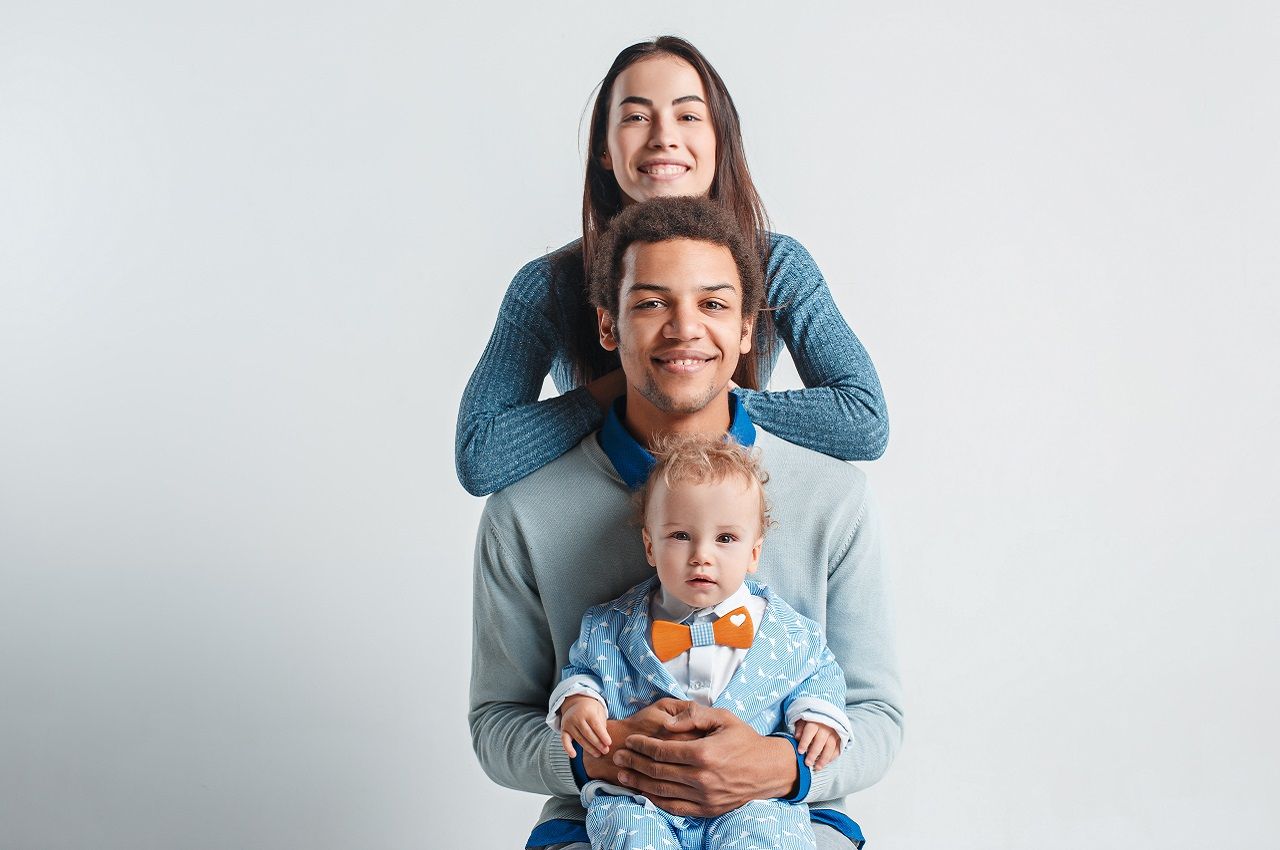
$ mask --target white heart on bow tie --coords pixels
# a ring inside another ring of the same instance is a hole
[[[745,622],[746,614],[741,613],[730,616],[730,621],[735,627],[739,627]]]

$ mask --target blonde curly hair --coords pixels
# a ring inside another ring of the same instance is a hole
[[[754,448],[748,449],[731,438],[703,435],[666,434],[657,437],[650,449],[657,461],[647,480],[636,495],[638,524],[643,526],[655,482],[661,480],[669,489],[678,484],[700,484],[718,483],[730,477],[738,478],[749,484],[754,484],[759,495],[760,511],[760,532],[762,536],[773,523],[764,488],[769,479],[760,462],[760,451]]]

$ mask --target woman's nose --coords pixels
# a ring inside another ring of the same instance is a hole
[[[679,138],[675,131],[674,122],[657,115],[651,122],[649,146],[656,149],[663,149],[678,146]]]

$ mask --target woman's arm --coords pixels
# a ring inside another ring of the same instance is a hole
[[[461,399],[456,431],[455,462],[460,483],[471,495],[482,496],[504,488],[565,453],[602,422],[602,407],[589,387],[578,387],[554,398],[538,401],[542,386],[561,341],[554,300],[551,259],[545,257],[527,264],[514,278],[502,302],[492,334]]]
[[[845,460],[873,460],[883,455],[888,439],[887,412],[879,379],[871,359],[840,313],[821,273],[805,248],[792,238],[775,234],[769,264],[768,306],[773,307],[778,337],[786,344],[806,390],[766,391],[740,389],[736,391],[753,421],[772,433],[797,444]]]

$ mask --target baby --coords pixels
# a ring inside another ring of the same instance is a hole
[[[849,743],[851,731],[845,711],[845,680],[817,625],[747,575],[756,571],[769,520],[763,487],[767,479],[756,457],[736,444],[717,437],[666,438],[654,451],[659,461],[639,495],[646,556],[658,574],[615,600],[588,610],[557,689],[551,695],[548,722],[561,733],[565,749],[572,757],[575,741],[596,758],[612,748],[605,720],[625,717],[668,695],[731,711],[763,735],[785,730],[793,735],[810,768],[821,771]],[[807,806],[762,799],[715,818],[687,818],[671,815],[630,790],[593,780],[582,791],[592,848],[734,847],[815,848]]]

